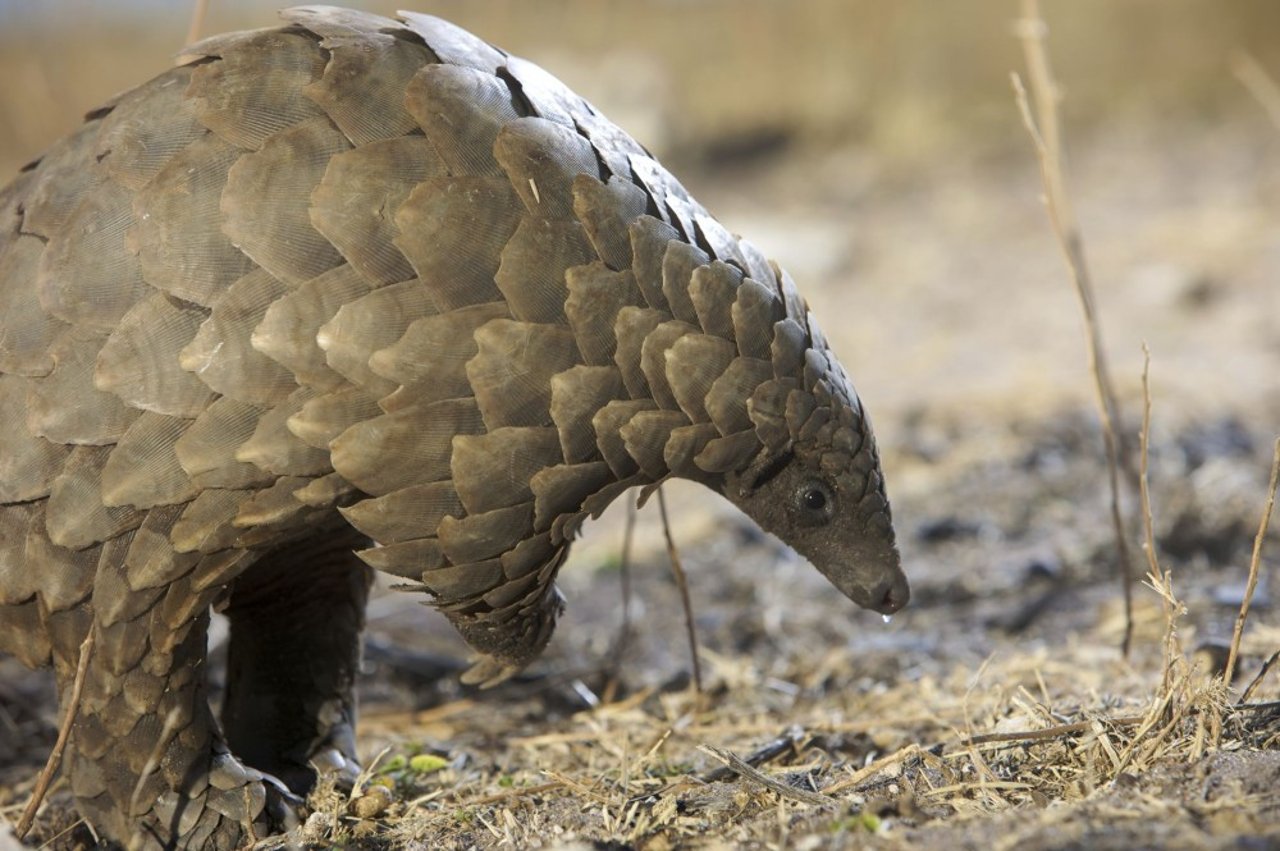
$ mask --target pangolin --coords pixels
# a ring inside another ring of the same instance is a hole
[[[0,191],[0,649],[33,666],[52,664],[66,701],[86,636],[94,636],[65,764],[80,813],[101,833],[134,847],[233,848],[275,827],[322,767],[354,766],[352,683],[372,566],[427,594],[481,658],[467,679],[491,683],[521,668],[546,645],[562,603],[553,583],[578,528],[624,491],[681,476],[712,487],[807,558],[855,603],[889,614],[907,602],[874,436],[856,393],[787,273],[713,219],[647,151],[548,73],[436,17],[403,12],[397,19],[315,5],[286,10],[283,27],[214,37],[187,49],[184,63],[103,106]],[[214,606],[231,620],[227,695],[218,720],[205,702],[206,629]]]

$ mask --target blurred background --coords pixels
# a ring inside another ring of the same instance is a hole
[[[1041,202],[1038,166],[1012,97],[1009,73],[1023,68],[1016,0],[403,0],[394,2],[345,2],[389,15],[400,5],[446,17],[562,78],[659,156],[706,207],[791,270],[853,378],[875,423],[914,601],[889,627],[838,597],[812,569],[765,541],[724,503],[694,486],[669,489],[703,641],[719,678],[736,669],[808,684],[850,717],[891,715],[906,699],[971,690],[992,657],[1066,653],[1069,667],[1047,677],[1053,695],[1147,694],[1151,681],[1113,664],[1121,626],[1105,473],[1078,303]],[[1129,439],[1137,439],[1143,341],[1152,347],[1152,473],[1157,543],[1190,606],[1187,648],[1230,635],[1280,415],[1280,123],[1232,72],[1245,60],[1280,78],[1280,3],[1275,0],[1042,0],[1050,52],[1060,84],[1070,192],[1080,220]],[[0,0],[0,182],[78,124],[82,113],[166,67],[187,38],[192,1]],[[615,635],[621,609],[616,578],[623,511],[618,506],[589,528],[561,582],[572,602],[544,663],[560,669],[597,666]],[[633,617],[642,624],[630,650],[629,684],[666,678],[688,663],[677,593],[666,572],[659,525],[647,511],[640,524]],[[445,624],[402,594],[374,601],[370,640],[462,651]],[[274,25],[274,4],[211,0],[202,34]],[[1277,646],[1276,608],[1264,582],[1246,640],[1250,670]],[[1137,646],[1157,661],[1163,618],[1153,594],[1139,588]],[[882,714],[847,703],[890,686]],[[368,682],[365,696],[390,700],[383,685]],[[419,682],[405,702],[428,701]]]
[[[923,406],[936,410],[992,405],[1043,411],[1089,397],[1077,311],[1039,202],[1036,166],[1010,94],[1009,72],[1022,67],[1015,1],[735,0],[433,0],[413,7],[452,19],[498,45],[542,64],[588,98],[665,161],[712,211],[789,267],[817,308],[863,393],[882,418]],[[1280,132],[1232,73],[1232,61],[1246,53],[1280,74],[1280,4],[1265,0],[1046,0],[1051,53],[1066,94],[1063,108],[1073,190],[1098,283],[1105,328],[1121,383],[1137,381],[1140,340],[1153,345],[1157,389],[1171,394],[1177,407],[1252,406],[1275,395],[1273,360],[1280,288],[1264,286],[1280,255],[1276,234]],[[193,2],[151,0],[0,0],[0,174],[10,173],[74,126],[82,113],[163,68],[187,36]],[[274,3],[211,0],[202,33],[273,25]],[[352,1],[352,5],[391,15],[397,3]]]

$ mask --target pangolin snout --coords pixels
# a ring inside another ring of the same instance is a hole
[[[899,571],[894,575],[889,577],[874,586],[868,593],[869,603],[868,608],[879,613],[887,615],[895,613],[904,607],[910,599],[910,590],[908,582],[904,574]]]

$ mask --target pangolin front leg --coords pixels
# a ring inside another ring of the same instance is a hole
[[[227,750],[208,704],[205,683],[205,648],[209,615],[195,614],[178,643],[162,648],[145,644],[141,652],[120,653],[120,634],[132,631],[94,623],[98,636],[89,661],[67,758],[73,792],[80,813],[103,834],[116,838],[130,849],[235,848],[279,829],[288,821],[286,810],[300,803],[276,781],[243,764]],[[71,692],[69,677],[59,674],[59,687],[65,701]],[[158,610],[166,604],[163,598],[155,603]]]

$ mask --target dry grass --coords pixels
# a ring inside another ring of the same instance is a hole
[[[544,847],[556,833],[608,840],[639,848],[699,847],[699,837],[715,836],[732,843],[776,843],[783,825],[796,836],[842,834],[893,837],[891,822],[965,821],[1057,802],[1077,806],[1121,781],[1141,777],[1160,766],[1197,764],[1221,729],[1220,753],[1275,746],[1277,707],[1228,708],[1221,682],[1178,661],[1167,690],[1121,697],[1107,687],[1116,676],[1142,680],[1112,654],[1081,646],[1051,657],[1044,654],[990,661],[979,671],[957,671],[944,680],[912,682],[848,703],[836,697],[801,703],[787,713],[785,730],[759,710],[759,687],[734,686],[717,676],[711,690],[723,690],[714,712],[697,713],[689,695],[640,695],[575,716],[552,732],[517,734],[485,754],[486,766],[446,760],[434,771],[385,770],[375,776],[394,792],[394,800],[374,818],[357,818],[347,797],[326,792],[312,799],[316,813],[299,836],[318,844],[381,840],[400,848],[429,837],[441,847]],[[374,719],[373,728],[432,730],[434,725],[473,715],[477,708],[471,702],[434,709],[428,717]],[[781,741],[782,746],[762,748],[769,762],[737,755],[747,742]],[[848,745],[866,738],[865,754],[884,754],[866,764]],[[1071,683],[1079,694],[1054,694],[1047,683]],[[718,776],[710,768],[723,762],[742,778]],[[1078,695],[1092,692],[1107,699],[1081,704]],[[1248,804],[1232,798],[1218,807]],[[816,672],[794,671],[800,681]],[[1001,731],[974,737],[970,730]]]

